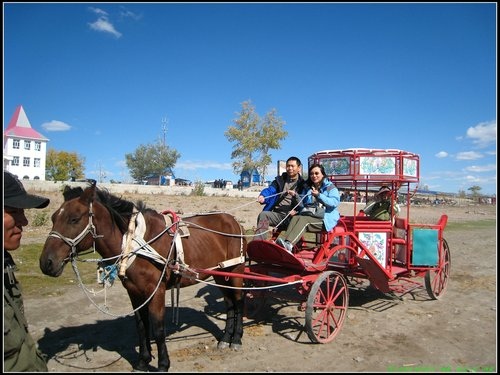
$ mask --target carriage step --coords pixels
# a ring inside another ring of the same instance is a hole
[[[369,279],[371,283],[375,288],[384,293],[390,292],[389,281],[392,275],[391,275],[374,262],[369,259],[366,259],[356,256],[356,260],[365,272]]]

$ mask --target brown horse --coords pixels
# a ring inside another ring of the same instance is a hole
[[[158,371],[169,371],[170,361],[165,341],[164,315],[165,311],[165,291],[174,286],[184,287],[196,283],[191,276],[200,270],[216,269],[218,265],[225,267],[221,272],[243,273],[246,244],[241,226],[231,214],[215,213],[168,221],[164,215],[146,207],[141,201],[136,204],[117,197],[104,190],[98,189],[94,181],[86,189],[65,187],[64,195],[65,201],[52,216],[53,227],[45,243],[40,258],[40,268],[44,274],[55,277],[60,276],[66,263],[73,260],[81,252],[94,246],[107,266],[123,267],[119,277],[127,291],[134,309],[139,338],[139,360],[135,368],[145,372],[152,358],[150,338],[150,329],[158,350]],[[239,350],[243,333],[243,293],[241,288],[243,283],[242,277],[225,277],[215,274],[214,281],[221,286],[226,307],[226,319],[224,333],[218,344],[219,348],[229,347]],[[138,222],[138,215],[143,215],[142,226],[141,246],[132,248],[129,254],[121,249],[131,249],[126,244],[131,235],[130,229]],[[199,273],[197,279],[206,279],[211,275]],[[156,260],[152,260],[146,253],[156,253]],[[178,235],[183,227],[185,236]]]

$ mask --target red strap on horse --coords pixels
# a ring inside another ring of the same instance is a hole
[[[181,219],[180,218],[174,211],[170,210],[165,210],[160,213],[163,215],[170,215],[172,219],[172,225],[169,229],[169,232],[173,235],[178,229],[178,223],[179,223]]]

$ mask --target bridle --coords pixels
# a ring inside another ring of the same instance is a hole
[[[67,244],[70,248],[69,256],[63,260],[66,262],[73,259],[77,254],[76,248],[79,243],[90,233],[94,240],[94,245],[96,239],[104,237],[103,235],[99,235],[97,234],[95,225],[93,223],[93,219],[94,215],[93,210],[93,205],[90,201],[89,210],[89,220],[87,225],[82,231],[82,232],[72,239],[64,236],[56,231],[51,231],[48,236],[51,237],[55,237],[60,239]]]

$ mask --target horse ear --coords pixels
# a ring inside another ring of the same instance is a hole
[[[78,186],[73,188],[71,186],[65,185],[63,189],[63,193],[64,199],[65,202],[70,200],[76,198],[80,197],[83,192],[83,191],[82,187]]]
[[[71,194],[72,194],[72,190],[70,186],[69,185],[65,185],[63,192],[64,200],[65,202],[69,200],[70,200]]]
[[[84,190],[82,195],[81,195],[80,199],[88,204],[89,204],[95,199],[96,193],[96,187],[95,180],[91,180],[94,182],[92,184]]]

